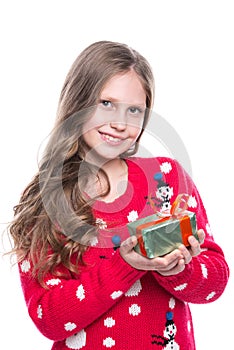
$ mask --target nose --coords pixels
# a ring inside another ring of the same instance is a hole
[[[113,128],[119,131],[124,131],[126,129],[127,125],[127,116],[125,110],[119,108],[119,109],[115,115],[115,119],[114,117],[112,121],[111,119],[110,126]]]
[[[111,128],[116,129],[118,131],[124,131],[126,129],[127,125],[127,123],[123,121],[114,121],[110,122],[110,124]]]

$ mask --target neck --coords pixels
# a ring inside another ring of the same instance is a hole
[[[110,187],[109,193],[101,198],[102,201],[109,202],[113,201],[119,197],[125,192],[127,188],[128,178],[128,168],[126,162],[119,158],[114,159],[104,163],[101,168],[105,173],[107,175]],[[96,185],[95,193],[102,193],[103,189],[105,189],[107,185],[106,180],[101,175],[100,178]],[[87,191],[90,195],[93,190],[93,182],[90,186],[90,190]]]
[[[103,169],[106,173],[108,177],[110,185],[110,191],[106,196],[102,198],[103,201],[108,202],[112,202],[116,199],[122,195],[123,195],[127,188],[128,180],[128,169],[127,165],[125,161],[119,158],[116,159],[106,163]]]
[[[102,168],[108,176],[109,177],[115,177],[116,175],[118,176],[126,172],[127,170],[126,163],[123,159],[117,158],[116,159],[110,160],[103,164]]]

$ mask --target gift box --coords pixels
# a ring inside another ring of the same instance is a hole
[[[139,253],[149,258],[153,258],[158,256],[162,256],[169,253],[183,244],[189,246],[188,238],[190,235],[194,235],[198,241],[197,230],[196,215],[192,212],[183,210],[182,212],[165,217],[155,214],[146,217],[127,224],[130,235],[136,235],[138,242],[134,249]]]

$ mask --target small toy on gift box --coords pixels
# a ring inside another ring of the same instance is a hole
[[[188,237],[192,235],[198,240],[197,232],[196,214],[187,210],[187,205],[189,196],[186,194],[179,194],[172,206],[170,212],[162,216],[162,213],[158,212],[154,214],[127,224],[130,235],[136,235],[138,242],[134,249],[140,254],[149,258],[166,255],[175,249],[180,245],[183,244],[188,247],[189,246]]]

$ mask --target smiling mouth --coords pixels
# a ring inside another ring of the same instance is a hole
[[[123,142],[123,139],[122,139],[115,137],[114,137],[110,135],[99,132],[101,136],[102,139],[107,142],[113,144],[119,144]]]

